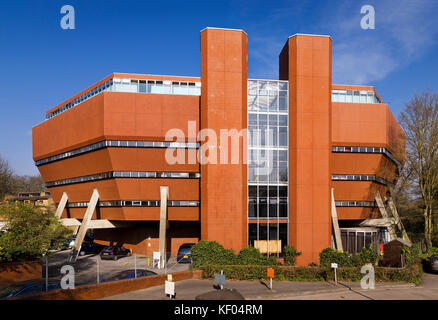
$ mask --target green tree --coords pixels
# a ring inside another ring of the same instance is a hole
[[[13,192],[13,184],[12,182],[14,173],[8,162],[0,156],[0,201],[2,201],[5,195],[10,194]]]
[[[0,261],[7,261],[28,260],[38,258],[43,255],[48,254],[50,249],[60,246],[62,242],[71,232],[69,229],[65,228],[49,209],[45,210],[29,204],[10,202],[0,208],[0,214],[5,220],[6,224],[4,228],[5,231],[0,232]]]
[[[432,235],[433,231],[432,218],[435,199],[434,198],[438,190],[438,93],[433,94],[427,91],[420,95],[415,94],[413,98],[405,105],[404,111],[400,113],[400,117],[399,122],[405,133],[406,137],[406,163],[412,175],[422,202],[424,221],[424,234],[426,245],[429,250],[432,246]]]

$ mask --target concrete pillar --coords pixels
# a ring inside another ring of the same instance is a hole
[[[163,268],[166,261],[166,240],[167,218],[167,203],[169,191],[169,186],[160,186],[160,218],[159,241],[160,263],[160,268]]]

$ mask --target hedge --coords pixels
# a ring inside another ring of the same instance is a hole
[[[274,280],[281,281],[287,280],[290,281],[326,281],[334,279],[334,272],[331,268],[319,267],[281,266],[272,266],[275,272],[275,276]],[[203,278],[210,279],[214,278],[214,274],[220,273],[222,269],[227,279],[242,280],[258,280],[267,278],[267,266],[263,266],[227,265],[206,265],[199,268],[203,271]],[[376,281],[401,281],[418,284],[421,281],[422,271],[421,265],[416,264],[405,268],[394,268],[374,267]],[[362,267],[346,267],[337,269],[337,276],[338,280],[347,281],[360,281],[364,275],[360,271]]]
[[[378,259],[378,255],[375,249],[371,246],[367,248],[363,247],[360,253],[352,254],[347,253],[349,252],[342,252],[332,248],[327,248],[321,251],[319,255],[320,257],[320,266],[328,268],[331,266],[331,263],[337,263],[339,267],[360,267],[366,264],[370,263],[373,265],[377,263]]]
[[[278,264],[275,256],[266,257],[265,255],[261,254],[259,250],[251,246],[241,249],[239,253],[236,255],[233,250],[224,248],[221,244],[215,241],[210,241],[202,240],[191,248],[192,270],[207,265],[253,265],[264,266],[269,265],[274,266]],[[285,246],[285,264],[294,264],[295,257],[302,253],[296,251],[292,246]]]

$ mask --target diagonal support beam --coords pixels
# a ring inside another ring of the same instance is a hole
[[[388,201],[389,207],[393,216],[395,220],[395,223],[402,234],[402,238],[405,240],[410,242],[409,236],[408,235],[400,218],[398,214],[398,212],[391,196]]]
[[[97,190],[98,189],[94,189],[89,203],[83,218],[82,222],[75,240],[74,249],[77,253],[80,249],[86,233],[88,229],[90,220],[91,220],[92,216],[97,204],[99,198],[99,194]]]
[[[340,251],[343,251],[343,247],[341,237],[338,220],[334,195],[334,188],[332,188],[331,191],[331,207],[332,223],[335,237],[336,249]]]
[[[66,192],[63,192],[61,199],[56,210],[55,216],[59,219],[60,219],[65,208],[66,204],[68,200],[68,196],[67,196]]]
[[[388,219],[390,218],[387,212],[380,194],[377,190],[377,192],[375,196],[375,200],[381,214],[384,219]],[[392,224],[388,227],[389,233],[390,231],[391,240],[396,239],[397,237],[395,229],[393,224]]]

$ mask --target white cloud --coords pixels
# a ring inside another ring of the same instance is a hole
[[[330,29],[333,36],[333,82],[347,84],[365,84],[382,79],[397,68],[406,66],[426,53],[435,43],[435,38],[438,32],[438,27],[435,22],[435,15],[438,11],[437,3],[432,0],[415,1],[401,0],[397,1],[381,0],[374,5],[376,14],[376,23],[375,30],[361,30],[360,25],[360,7],[345,6],[338,11],[334,17],[334,21],[340,21],[339,25],[331,24]],[[357,10],[357,14],[347,14],[352,10]]]
[[[403,68],[424,55],[435,45],[438,34],[438,25],[435,20],[438,12],[438,0],[368,0],[361,3],[354,1],[345,1],[327,2],[318,6],[314,6],[304,1],[294,2],[290,7],[273,9],[266,13],[267,20],[258,21],[249,35],[248,44],[249,66],[250,74],[260,77],[278,78],[278,56],[288,36],[298,32],[309,33],[313,32],[331,35],[333,42],[333,82],[343,84],[367,84],[384,78],[389,74],[399,68]],[[361,6],[367,4],[374,5],[376,17],[375,30],[363,30],[360,26],[360,22],[363,16],[360,12]],[[260,35],[259,31],[265,32]]]

